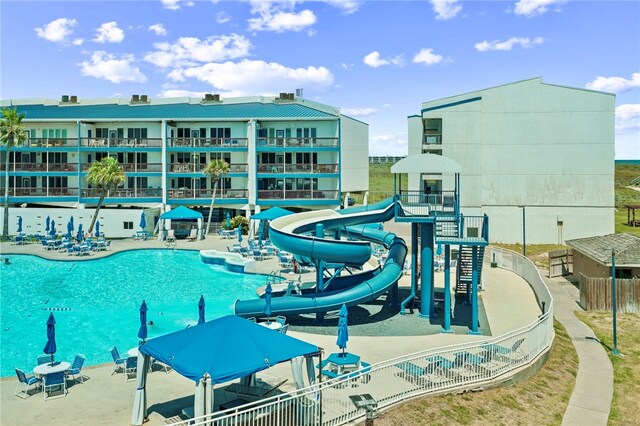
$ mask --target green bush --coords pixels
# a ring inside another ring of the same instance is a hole
[[[225,229],[236,229],[239,227],[237,226],[242,226],[242,233],[247,236],[249,228],[249,222],[247,218],[239,215],[232,218],[231,217],[230,223],[230,227],[226,227],[226,219],[222,223],[222,227]]]

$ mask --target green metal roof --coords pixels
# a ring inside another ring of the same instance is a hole
[[[298,118],[315,119],[337,118],[337,115],[327,113],[307,106],[294,103],[278,104],[254,102],[252,103],[226,104],[189,104],[185,103],[154,105],[124,105],[112,104],[63,106],[51,105],[21,105],[15,106],[19,112],[25,114],[25,120],[73,120],[110,119],[117,120],[128,119],[149,120],[154,119],[158,120],[165,119],[261,119]]]

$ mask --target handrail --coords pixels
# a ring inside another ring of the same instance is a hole
[[[353,393],[351,385],[366,384],[366,392],[372,395],[376,402],[378,409],[387,408],[413,397],[473,388],[501,379],[529,364],[550,349],[554,337],[553,322],[553,299],[537,269],[528,259],[514,252],[490,246],[488,256],[493,256],[500,267],[511,270],[529,283],[541,305],[547,307],[537,319],[528,325],[496,337],[438,348],[432,348],[373,364],[322,383],[316,384],[289,394],[283,394],[190,420],[191,425],[207,425],[222,426],[243,422],[255,424],[269,424],[288,425],[309,424],[325,426],[342,425],[363,417],[366,413],[364,408],[356,408],[347,396]],[[478,355],[492,353],[491,362],[478,362]]]

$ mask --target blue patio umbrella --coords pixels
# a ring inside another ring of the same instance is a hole
[[[73,223],[72,219],[70,219],[67,226],[67,238],[70,239],[71,239],[72,233],[74,229]]]
[[[98,237],[100,236],[100,223],[98,220],[95,225],[95,236]]]
[[[144,211],[143,213],[142,211],[139,225],[142,230],[144,230],[146,227],[146,219]]]
[[[339,348],[342,349],[343,355],[347,346],[348,336],[348,323],[347,319],[348,315],[348,311],[346,306],[344,303],[341,308],[339,313],[338,332],[337,342],[336,343]]]
[[[272,290],[271,283],[268,283],[265,289],[265,295],[264,293],[265,303],[264,314],[269,318],[271,314],[271,306]]]
[[[230,214],[228,211],[226,214],[226,227],[227,229],[231,228],[231,221]]]
[[[22,233],[22,218],[23,217],[19,216],[17,218],[17,224],[18,228],[17,231],[18,233]]]
[[[50,226],[49,233],[51,236],[55,236],[56,234],[55,225],[55,221],[53,220],[51,220]]]
[[[143,300],[139,310],[140,314],[140,327],[138,333],[138,337],[141,339],[142,343],[147,339],[147,313],[148,309],[145,301]]]
[[[79,224],[78,229],[77,235],[76,238],[78,242],[81,242],[83,239],[83,228],[82,224]]]
[[[443,249],[441,244],[439,244],[437,245],[436,254],[437,256],[441,256],[443,252]]]
[[[46,226],[45,231],[48,233],[50,230],[50,222],[51,220],[49,216],[47,216],[46,221]]]
[[[205,303],[203,295],[201,295],[198,305],[198,309],[199,315],[198,324],[201,324],[205,322]]]
[[[47,342],[43,350],[45,354],[51,354],[51,363],[54,364],[54,355],[56,351],[55,330],[55,326],[56,322],[52,312],[47,321]]]
[[[240,224],[237,229],[237,234],[239,244],[240,243],[242,242],[242,227]]]

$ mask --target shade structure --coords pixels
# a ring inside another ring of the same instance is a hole
[[[202,214],[194,210],[188,208],[184,206],[180,206],[176,208],[162,214],[160,219],[171,220],[177,220],[202,219]]]
[[[141,214],[139,226],[143,231],[146,227],[146,217],[144,211]]]
[[[265,295],[264,293],[265,301],[265,305],[264,312],[267,317],[270,317],[271,313],[271,306],[272,292],[272,288],[271,283],[268,283],[265,289]]]
[[[52,312],[47,321],[47,342],[43,350],[45,354],[51,354],[51,362],[53,365],[54,359],[54,355],[57,349],[56,345],[55,334],[55,326],[56,322]]]
[[[243,226],[239,225],[236,232],[237,232],[237,234],[238,242],[242,242],[242,227]]]
[[[82,241],[83,239],[83,225],[81,224],[78,225],[78,230],[76,238],[78,242]]]
[[[146,302],[145,303],[144,299],[139,309],[140,327],[139,326],[138,337],[144,342],[147,338],[147,312],[148,310]]]
[[[198,324],[201,324],[205,322],[205,303],[203,295],[201,295],[198,305],[198,311],[199,315]]]
[[[22,233],[22,218],[23,217],[19,216],[17,218],[17,231],[18,233]]]
[[[344,352],[347,346],[348,336],[348,322],[347,318],[348,316],[348,312],[347,308],[345,304],[343,304],[340,310],[339,314],[338,331],[338,335],[336,345]]]
[[[197,383],[207,372],[211,377],[213,383],[222,383],[258,372],[297,356],[307,356],[319,353],[318,347],[285,334],[279,333],[237,316],[230,315],[149,340],[139,348],[140,352],[169,365],[179,373]]]
[[[100,222],[98,221],[96,221],[95,230],[95,236],[98,237],[100,236]]]
[[[55,221],[53,220],[51,220],[50,225],[49,233],[51,236],[55,236],[56,234],[55,225]]]
[[[230,214],[228,211],[226,214],[226,227],[227,229],[231,227],[231,221]]]
[[[47,216],[45,223],[46,224],[45,231],[48,232],[50,231],[50,222],[51,220],[49,216]]]
[[[289,215],[294,213],[286,209],[282,208],[276,206],[260,212],[251,216],[251,220],[272,220]]]

